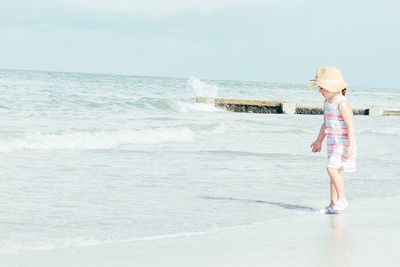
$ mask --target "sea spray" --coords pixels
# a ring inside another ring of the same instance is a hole
[[[192,88],[195,95],[195,96],[212,97],[216,98],[218,95],[219,88],[215,85],[202,81],[199,79],[194,77],[190,77],[192,78],[189,78],[188,83]]]
[[[188,81],[188,85],[192,88],[195,97],[204,97],[217,98],[219,89],[216,85],[205,82],[195,77],[191,77]],[[181,112],[197,111],[208,112],[220,112],[225,110],[217,107],[212,103],[193,103],[177,102]]]

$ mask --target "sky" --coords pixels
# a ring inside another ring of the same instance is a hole
[[[350,85],[383,88],[400,88],[399,68],[400,56],[400,18],[397,14],[400,9],[400,3],[394,0],[386,1],[337,0],[333,1],[300,0],[126,0],[0,0],[0,68],[139,75],[210,79],[300,83],[306,84],[307,80],[313,78],[318,67],[324,65],[335,65],[341,69],[345,79]]]

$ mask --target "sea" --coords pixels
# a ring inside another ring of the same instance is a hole
[[[308,89],[305,84],[210,80],[194,77],[180,78],[11,70],[1,69],[0,74],[0,255],[20,254],[34,251],[160,239],[203,234],[238,227],[244,227],[302,216],[314,216],[315,211],[329,203],[329,181],[326,171],[326,147],[319,153],[312,153],[310,147],[317,135],[323,119],[321,115],[298,115],[237,113],[195,102],[195,96],[264,100],[278,100],[307,105],[323,106],[323,99],[317,90]],[[354,116],[358,151],[357,172],[344,175],[346,193],[350,203],[400,197],[400,116]],[[400,109],[400,88],[366,88],[350,86],[346,95],[353,107],[366,108],[376,104],[388,109]]]

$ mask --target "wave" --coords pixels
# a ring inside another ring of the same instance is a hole
[[[134,105],[140,108],[148,110],[161,110],[166,111],[189,112],[197,111],[204,112],[211,112],[224,111],[223,109],[215,107],[216,106],[210,104],[196,103],[194,102],[194,98],[192,99],[181,100],[165,98],[155,98],[143,97],[135,101]],[[217,98],[219,89],[216,85],[205,82],[197,78],[193,77],[188,79],[187,83],[192,89],[194,96],[212,97]]]
[[[155,98],[142,98],[135,103],[135,106],[141,109],[149,110],[154,111],[167,111],[187,113],[190,112],[225,112],[225,110],[217,107],[216,108],[214,104],[195,103],[194,99],[186,100],[178,100]]]
[[[180,112],[191,112],[195,111],[206,112],[226,112],[226,110],[219,108],[212,104],[198,103],[190,103],[178,101],[177,100],[176,104]]]
[[[30,243],[32,242],[10,241],[4,240],[0,242],[0,255],[16,255],[38,251],[49,251],[59,249],[79,248],[88,247],[93,247],[114,244],[123,244],[141,241],[152,241],[196,236],[200,236],[218,233],[226,231],[244,229],[273,222],[285,220],[287,218],[275,218],[265,221],[221,227],[213,226],[206,230],[200,231],[193,231],[173,233],[129,238],[116,240],[108,238],[96,239],[88,237],[67,238],[63,238],[56,240],[49,240]]]
[[[60,134],[38,134],[30,135],[26,137],[9,141],[4,141],[0,142],[0,152],[12,152],[20,150],[82,150],[105,149],[109,149],[131,144],[156,144],[168,142],[175,142],[192,141],[196,139],[198,134],[186,127],[179,128],[163,128],[143,130],[128,130],[110,131],[88,132],[67,132]]]
[[[175,101],[171,100],[172,99],[159,98],[155,98],[143,97],[136,101],[135,104],[136,107],[147,110],[153,110],[158,111],[156,110],[169,111],[177,111],[177,107]]]
[[[218,94],[219,88],[215,85],[202,81],[199,79],[195,77],[191,77],[188,81],[189,86],[191,86],[195,95],[195,96],[212,97],[218,97]]]
[[[205,136],[224,133],[226,130],[225,124],[210,124],[208,125],[195,125],[175,127],[165,128],[167,127],[142,130],[128,130],[108,131],[86,132],[66,132],[59,134],[33,134],[20,138],[12,140],[0,140],[0,152],[13,152],[21,150],[83,150],[106,149],[116,148],[128,145],[150,145],[171,142],[184,142],[193,141],[202,136]]]
[[[167,239],[171,239],[185,237],[198,236],[221,232],[232,229],[249,227],[254,225],[241,225],[239,226],[234,226],[222,228],[214,227],[208,230],[203,231],[174,233],[168,234],[154,235],[141,237],[116,240],[110,239],[76,238],[64,238],[57,240],[52,240],[30,243],[7,241],[0,241],[0,255],[16,255],[38,251],[49,251],[59,249],[93,247],[111,244],[122,244],[140,241],[151,241]]]

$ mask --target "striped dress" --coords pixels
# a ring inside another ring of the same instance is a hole
[[[341,93],[331,100],[331,104],[325,99],[324,108],[324,117],[326,125],[325,133],[327,137],[328,166],[328,167],[340,169],[345,172],[356,172],[356,147],[354,143],[354,154],[351,158],[347,156],[348,142],[349,144],[348,134],[348,130],[344,123],[343,117],[340,112],[339,108],[339,104],[347,100]]]

